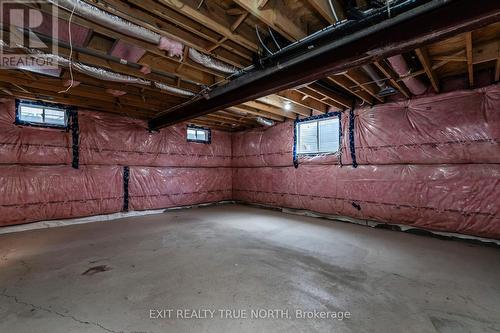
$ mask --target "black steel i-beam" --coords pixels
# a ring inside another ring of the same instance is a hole
[[[159,115],[149,121],[150,129],[157,129],[223,109],[251,100],[320,79],[347,69],[413,50],[424,45],[448,38],[454,35],[473,30],[500,21],[500,0],[443,0],[415,1],[405,2],[414,5],[411,9],[393,14],[391,18],[384,17],[377,22],[367,19],[323,31],[315,35],[312,42],[306,41],[286,50],[273,59],[269,59],[274,65],[261,69],[256,69],[235,79],[227,84],[213,89],[208,95],[183,104],[174,109]]]

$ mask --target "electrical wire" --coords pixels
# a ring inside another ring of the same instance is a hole
[[[272,38],[272,39],[277,47],[278,47],[279,50],[281,50],[281,47],[277,41],[275,37],[273,32],[272,31],[270,27],[268,27],[268,29],[269,33]]]
[[[75,2],[71,13],[69,19],[68,27],[69,37],[70,50],[69,59],[69,67],[71,82],[69,86],[64,90],[59,91],[58,93],[65,93],[67,92],[73,87],[74,83],[74,79],[72,67],[72,56],[73,52],[72,35],[71,26],[72,20],[76,7],[76,2]]]
[[[258,27],[256,24],[255,28],[258,39],[263,48],[271,55],[274,53],[270,51],[266,46],[261,38]]]
[[[332,0],[328,0],[330,7],[330,8],[335,19],[335,23],[338,23],[339,20],[334,6]]]

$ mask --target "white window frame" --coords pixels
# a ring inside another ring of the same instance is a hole
[[[326,117],[317,119],[305,120],[296,123],[296,139],[294,144],[296,145],[296,154],[300,156],[301,155],[315,155],[334,154],[338,153],[341,144],[340,140],[341,130],[340,117],[337,115],[333,115]],[[338,142],[338,149],[335,151],[323,151],[319,150],[320,144],[320,128],[319,123],[326,121],[331,120],[334,119],[338,122],[339,130],[339,134],[336,139]],[[304,124],[308,124],[311,123],[316,123],[316,137],[317,151],[299,151],[301,140],[300,125]]]
[[[55,128],[62,128],[64,129],[68,127],[68,109],[64,107],[57,105],[52,105],[47,103],[39,102],[35,102],[27,100],[18,100],[16,107],[16,124],[21,125],[27,125],[40,127]],[[42,112],[42,121],[36,121],[27,119],[23,119],[23,108],[25,107],[40,109]],[[64,115],[64,124],[56,123],[52,123],[46,120],[46,110],[62,112]]]

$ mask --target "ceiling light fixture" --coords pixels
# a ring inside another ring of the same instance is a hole
[[[291,110],[292,106],[290,101],[285,101],[284,104],[284,109],[287,111]]]

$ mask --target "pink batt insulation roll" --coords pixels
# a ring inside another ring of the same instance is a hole
[[[233,192],[235,200],[299,209],[305,209],[325,214],[331,214],[398,224],[403,224],[426,229],[460,233],[493,238],[500,238],[500,166],[488,164],[461,164],[457,165],[395,165],[347,167],[342,168],[334,165],[305,165],[298,168],[288,167],[236,168],[233,175]]]
[[[0,217],[0,225],[10,225],[43,220],[60,219],[113,213],[122,210],[123,200],[123,182],[122,167],[112,166],[82,166],[78,169],[74,169],[70,166],[0,166]]]
[[[62,129],[35,128],[27,126],[23,126],[15,125],[16,114],[15,113],[15,99],[0,99],[0,164],[36,164],[40,165],[71,164],[72,159],[71,152],[71,134]]]
[[[231,166],[231,137],[230,133],[212,130],[212,144],[186,142],[186,124],[181,124],[162,129],[157,132],[150,132],[145,121],[114,115],[84,111],[80,111],[79,115],[80,131],[80,163],[85,164],[142,166],[194,166],[198,167]]]
[[[358,164],[383,164],[406,163],[424,164],[447,163],[500,163],[499,145],[500,141],[500,85],[496,85],[470,91],[459,91],[400,102],[386,104],[378,106],[356,110],[355,131],[355,149]]]
[[[289,139],[293,138],[293,122],[289,121],[269,128],[233,133],[233,153],[232,158],[233,162],[233,166],[244,166],[248,167],[253,166],[280,166],[291,165],[293,162],[293,141]]]
[[[235,134],[233,138],[233,199],[274,206],[305,209],[317,212],[412,226],[421,228],[496,238],[500,238],[500,84],[483,88],[415,98],[409,101],[391,103],[354,110],[354,151],[359,166],[353,169],[349,136],[349,112],[342,112],[342,168],[334,156],[300,157],[297,170],[292,166],[293,122],[285,122],[270,129],[254,130]]]
[[[129,185],[130,207],[134,210],[140,210],[155,209],[189,205],[214,202],[232,199],[232,172],[231,168],[185,168],[153,167],[131,167]]]

